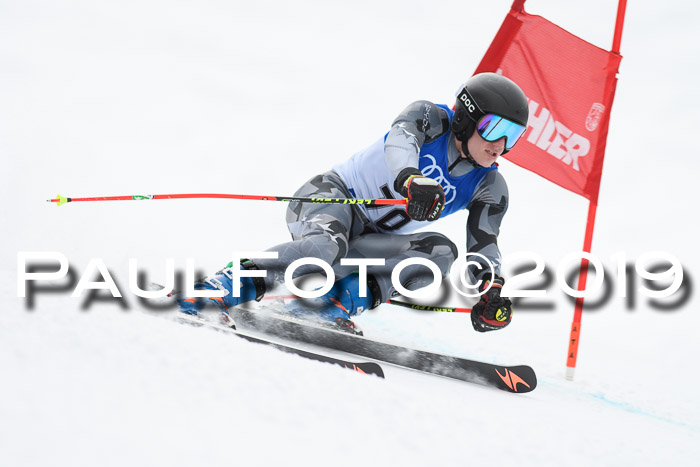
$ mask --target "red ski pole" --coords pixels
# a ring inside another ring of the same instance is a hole
[[[191,199],[196,198],[249,200],[270,201],[293,202],[329,204],[353,204],[370,206],[385,205],[406,205],[407,199],[364,199],[342,198],[322,198],[300,197],[264,196],[233,194],[199,193],[189,193],[187,194],[171,194],[137,195],[71,198],[57,195],[56,198],[47,200],[47,202],[52,202],[60,206],[67,203],[74,202],[101,201],[155,200],[168,199]]]
[[[471,313],[471,308],[446,307],[423,305],[414,304],[393,299],[389,299],[387,303],[391,304],[405,307],[417,310],[445,312],[467,313]]]

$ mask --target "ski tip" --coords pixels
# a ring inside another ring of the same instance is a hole
[[[376,363],[370,362],[365,362],[363,363],[353,364],[353,369],[358,372],[363,374],[367,374],[376,376],[380,378],[385,378],[385,375],[380,365]]]
[[[534,371],[531,367],[525,366],[509,367],[504,367],[500,372],[498,368],[494,369],[501,381],[497,381],[498,388],[514,393],[525,393],[533,391],[537,386],[537,379]]]

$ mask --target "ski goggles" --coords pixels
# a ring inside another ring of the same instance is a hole
[[[478,121],[476,130],[483,139],[490,142],[494,142],[505,137],[505,149],[510,151],[526,130],[526,127],[494,114],[487,114]]]

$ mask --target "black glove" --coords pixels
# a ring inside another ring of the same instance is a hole
[[[480,332],[484,332],[502,329],[510,323],[512,316],[511,301],[507,298],[501,296],[501,291],[504,284],[504,279],[499,276],[495,275],[493,279],[491,288],[485,293],[483,293],[479,301],[472,307],[471,314],[471,318],[474,329]],[[479,289],[482,293],[488,287],[489,281],[483,280]]]
[[[395,187],[402,195],[408,199],[406,211],[411,219],[419,221],[433,221],[439,219],[445,204],[445,195],[442,187],[436,180],[423,176],[418,169],[412,168],[402,170],[395,182]]]

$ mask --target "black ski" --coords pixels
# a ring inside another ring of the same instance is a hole
[[[383,370],[379,364],[372,362],[367,362],[355,363],[311,352],[268,340],[260,337],[254,336],[230,326],[215,323],[184,315],[178,317],[178,321],[196,326],[201,326],[210,328],[229,333],[249,341],[270,346],[288,353],[292,353],[308,359],[337,365],[360,373],[378,376],[384,378]]]
[[[492,386],[505,391],[517,393],[525,393],[534,390],[537,385],[537,380],[534,370],[527,365],[504,366],[402,347],[373,340],[367,338],[270,313],[263,310],[257,311],[237,307],[232,310],[237,325],[282,338],[323,347],[422,372],[468,382]]]

